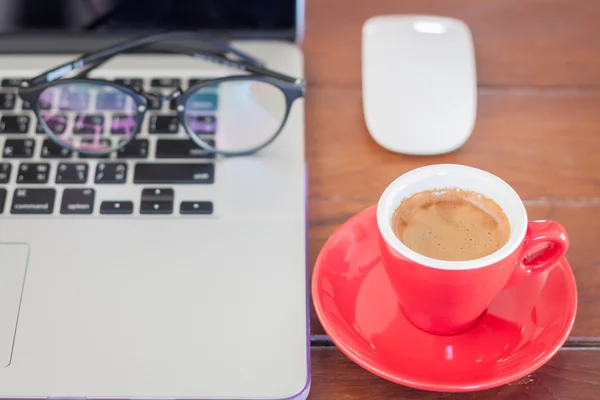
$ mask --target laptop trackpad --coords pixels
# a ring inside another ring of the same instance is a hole
[[[0,243],[0,368],[6,367],[10,364],[21,297],[29,251],[29,245],[25,244],[4,244]]]

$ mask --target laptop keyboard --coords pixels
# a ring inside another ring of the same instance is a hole
[[[14,77],[3,77],[0,84],[0,214],[87,214],[106,215],[155,214],[208,215],[213,214],[213,203],[204,198],[186,199],[175,204],[177,185],[209,185],[214,183],[215,175],[214,155],[206,152],[189,139],[175,113],[175,103],[149,99],[149,108],[139,134],[123,148],[106,156],[92,156],[75,153],[56,144],[46,136],[30,106],[18,97],[17,92],[21,79]],[[186,88],[201,79],[196,77],[185,79],[170,77],[141,78],[137,77],[119,77],[113,81],[133,87],[142,87],[148,92],[168,93],[176,87]],[[206,93],[207,114],[196,118],[202,130],[201,137],[209,143],[214,139],[217,125],[216,109],[217,91]],[[110,186],[116,187],[131,183],[139,187],[138,198],[117,197],[97,202],[98,194]],[[110,124],[100,115],[80,115],[84,126],[97,125],[108,126],[114,134],[119,134],[119,118],[125,118],[115,113]],[[67,128],[67,122],[58,117],[52,121],[54,130],[59,133]]]

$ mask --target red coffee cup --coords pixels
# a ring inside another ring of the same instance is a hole
[[[427,332],[442,335],[457,334],[471,327],[485,311],[494,298],[507,286],[516,284],[550,268],[566,253],[569,245],[567,234],[563,226],[555,221],[529,221],[523,202],[511,186],[497,176],[482,170],[462,165],[438,164],[415,169],[395,179],[384,191],[377,205],[377,216],[383,264],[406,316],[414,325]],[[506,244],[490,255],[469,261],[445,261],[431,258],[415,252],[401,242],[392,230],[392,216],[402,200],[416,193],[440,188],[455,188],[477,192],[494,201],[502,208],[510,224],[510,235]]]

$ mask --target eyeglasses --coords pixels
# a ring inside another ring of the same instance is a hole
[[[50,139],[69,150],[90,155],[106,155],[127,145],[141,129],[150,102],[170,101],[177,114],[178,119],[193,142],[206,151],[227,156],[247,155],[256,152],[271,143],[282,131],[295,100],[304,96],[305,84],[303,79],[289,76],[266,68],[260,61],[224,43],[195,32],[167,32],[138,38],[88,54],[39,75],[22,83],[19,92],[20,98],[30,103],[41,125]],[[141,87],[129,86],[106,80],[88,78],[88,74],[115,56],[142,48],[151,45],[161,51],[186,55],[242,71],[243,74],[198,81],[184,91],[180,87],[167,95],[145,92]],[[160,46],[160,41],[198,38],[218,51],[198,50],[178,45]],[[74,73],[71,78],[63,78]]]

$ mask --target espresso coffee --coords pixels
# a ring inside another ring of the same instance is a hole
[[[502,247],[508,241],[510,234],[510,225],[508,219],[500,206],[493,201],[476,192],[451,188],[420,192],[403,200],[395,211],[392,222],[395,235],[409,248],[427,257],[449,261],[467,261],[487,256]]]

